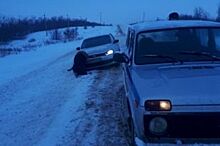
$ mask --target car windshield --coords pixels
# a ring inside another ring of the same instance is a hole
[[[184,62],[207,61],[219,61],[220,55],[220,28],[203,28],[178,28],[174,29],[145,32],[140,33],[137,37],[137,42],[135,52],[135,63],[139,65],[146,64],[168,63],[173,62],[169,57],[175,58]],[[169,56],[167,57],[149,57],[149,55],[160,56]]]
[[[103,35],[105,36],[101,36],[87,39],[83,41],[82,46],[81,48],[84,49],[85,48],[89,48],[103,45],[111,43],[111,37],[108,35]]]

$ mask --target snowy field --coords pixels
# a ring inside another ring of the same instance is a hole
[[[121,98],[124,94],[122,74],[120,67],[113,67],[106,70],[92,71],[87,75],[79,78],[75,78],[72,73],[66,71],[72,64],[73,56],[75,52],[75,48],[79,46],[81,42],[80,40],[71,42],[42,46],[33,51],[22,53],[18,55],[12,55],[0,58],[0,67],[1,65],[0,75],[0,146],[80,146],[129,146],[128,126],[123,123],[121,116]],[[99,27],[86,30],[81,29],[80,34],[83,38],[91,36],[108,33],[110,32],[115,34],[115,27],[97,28]],[[42,33],[38,33],[38,35],[34,34],[29,38],[37,37],[35,38],[41,38]],[[121,46],[123,46],[125,37],[117,36],[121,41]],[[22,44],[25,42],[21,42],[16,45]],[[197,146],[201,144],[195,144]]]

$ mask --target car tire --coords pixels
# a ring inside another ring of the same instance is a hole
[[[86,75],[87,73],[87,65],[86,67],[87,63],[88,55],[87,53],[83,51],[79,51],[75,56],[74,61],[73,71],[78,75]]]

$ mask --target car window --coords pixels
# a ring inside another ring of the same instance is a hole
[[[84,40],[81,47],[82,49],[87,48],[99,46],[107,44],[112,43],[112,40],[110,36],[108,35],[104,35],[106,36],[103,36],[91,38]]]
[[[137,39],[137,43],[135,51],[135,60],[136,64],[146,64],[161,63],[165,63],[173,61],[169,59],[153,58],[146,57],[146,55],[166,55],[174,57],[182,60],[186,62],[197,61],[209,61],[213,59],[204,55],[195,55],[185,54],[181,52],[203,52],[211,54],[215,56],[220,57],[220,29],[210,28],[183,28],[181,29],[163,30],[151,32],[144,32],[139,34]]]

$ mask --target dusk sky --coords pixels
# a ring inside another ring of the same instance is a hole
[[[92,21],[100,21],[100,14],[102,14],[102,22],[109,23],[123,23],[123,24],[132,22],[139,21],[143,18],[143,14],[145,13],[145,20],[154,20],[158,17],[163,19],[167,17],[170,12],[175,11],[186,14],[193,14],[194,7],[201,7],[209,13],[211,17],[216,17],[218,7],[220,0],[1,0],[0,9],[0,15],[20,17],[31,16],[43,16],[44,14],[49,17],[54,16],[65,16],[69,15],[70,17],[79,18],[86,18]]]

